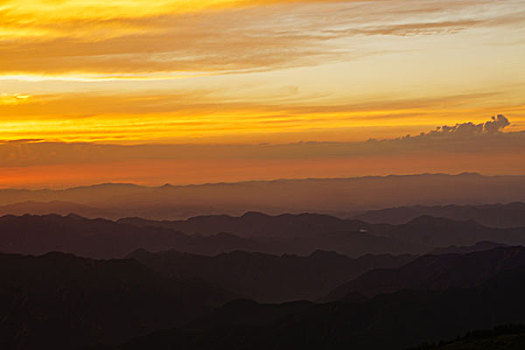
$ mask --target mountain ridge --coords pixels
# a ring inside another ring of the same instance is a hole
[[[301,256],[289,254],[274,255],[257,252],[235,251],[219,254],[215,256],[205,256],[178,252],[174,250],[154,253],[141,249],[128,254],[125,258],[131,258],[169,278],[184,279],[202,279],[245,298],[260,302],[273,303],[279,303],[297,300],[307,300],[314,301],[325,295],[335,287],[369,270],[382,267],[399,267],[413,260],[416,256],[406,255],[365,255],[355,259],[333,252],[317,250],[306,256]]]
[[[6,189],[0,190],[0,206],[29,200],[44,202],[59,200],[82,204],[108,211],[108,216],[113,214],[117,217],[136,216],[154,219],[180,219],[202,214],[223,214],[240,215],[247,211],[257,211],[272,214],[287,212],[319,212],[346,216],[357,211],[412,205],[480,204],[502,202],[525,201],[525,176],[489,176],[469,174],[450,175],[446,174],[418,174],[412,175],[380,176],[322,179],[286,179],[270,181],[256,181],[191,185],[177,185],[150,187],[131,184],[103,184],[56,190],[47,189],[39,190],[24,190]]]
[[[333,290],[323,301],[332,301],[344,299],[346,295],[352,296],[355,292],[368,297],[373,297],[380,294],[391,293],[404,289],[417,290],[445,290],[453,287],[458,288],[465,288],[474,287],[489,279],[501,271],[525,265],[525,247],[521,246],[514,247],[502,247],[463,254],[426,255],[417,258],[403,266],[391,269],[378,269],[367,272],[353,280]]]

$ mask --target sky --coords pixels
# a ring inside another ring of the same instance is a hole
[[[58,187],[103,182],[133,182],[153,185],[168,182],[176,184],[258,179],[357,176],[402,173],[475,171],[490,174],[524,174],[525,168],[525,0],[492,1],[406,0],[367,1],[263,0],[114,0],[0,0],[0,187]]]

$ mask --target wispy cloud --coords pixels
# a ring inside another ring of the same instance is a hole
[[[362,140],[372,136],[385,138],[459,120],[479,124],[480,118],[498,111],[508,114],[517,126],[509,127],[513,131],[523,129],[525,119],[523,93],[525,88],[519,77],[523,71],[522,58],[525,46],[486,47],[490,43],[521,38],[525,16],[521,1],[428,0],[342,1],[191,1],[163,0],[154,2],[143,0],[108,2],[78,0],[58,1],[10,0],[0,4],[0,139],[44,139],[48,141],[117,143],[188,142],[284,143],[301,140],[330,141]]]
[[[525,14],[516,11],[512,1],[503,6],[492,2],[454,1],[435,2],[431,1],[375,1],[373,6],[366,2],[343,1],[339,2],[313,1],[276,1],[270,6],[260,6],[264,1],[208,1],[197,7],[198,12],[177,10],[189,2],[160,1],[158,5],[139,1],[118,3],[114,6],[102,5],[99,13],[98,2],[86,5],[90,11],[83,11],[84,2],[63,2],[64,10],[58,9],[56,16],[51,10],[52,6],[45,2],[34,2],[25,10],[14,6],[17,2],[10,1],[0,12],[0,74],[33,74],[38,73],[55,75],[76,73],[119,74],[167,72],[218,72],[227,73],[318,64],[327,60],[345,60],[374,54],[374,50],[364,50],[362,44],[357,47],[350,42],[342,45],[341,40],[353,39],[358,44],[361,36],[399,36],[453,33],[481,26],[512,26],[524,20]],[[217,5],[231,7],[227,10],[202,10]],[[17,31],[21,35],[15,39]],[[48,10],[40,12],[41,7]]]
[[[0,115],[13,116],[0,121],[3,139],[44,139],[48,141],[87,142],[134,142],[196,142],[228,143],[257,142],[288,142],[292,140],[364,140],[370,132],[382,136],[408,131],[417,130],[446,121],[453,121],[459,113],[465,118],[482,115],[498,106],[472,108],[479,103],[494,97],[494,93],[475,93],[437,97],[411,98],[392,100],[375,99],[367,101],[339,104],[316,101],[315,96],[302,93],[294,87],[286,87],[262,101],[237,98],[234,92],[222,91],[214,89],[183,89],[166,94],[125,93],[117,94],[94,93],[34,95],[15,103],[19,99],[10,95],[7,103],[0,103]],[[362,128],[373,128],[364,135]],[[500,91],[496,96],[506,94]]]
[[[190,144],[169,145],[165,144],[116,145],[81,143],[44,142],[40,139],[5,141],[0,144],[0,163],[2,167],[62,164],[107,163],[124,161],[153,159],[160,160],[229,160],[309,159],[316,158],[322,159],[356,157],[379,157],[415,154],[423,156],[436,153],[441,155],[462,153],[466,154],[505,153],[522,157],[525,149],[525,132],[502,132],[510,123],[504,116],[500,115],[484,123],[461,123],[451,127],[445,126],[419,135],[388,139],[373,139],[363,142],[304,142],[288,144],[224,144],[220,145]]]

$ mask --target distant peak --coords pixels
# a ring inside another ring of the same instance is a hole
[[[480,177],[484,176],[476,172],[463,172],[461,173],[460,173],[456,176],[463,176],[468,177],[466,176],[475,177]]]
[[[51,251],[39,256],[40,258],[51,259],[68,259],[77,258],[74,254],[61,252],[59,251]]]
[[[75,213],[69,213],[66,217],[74,219],[84,219],[83,217]]]
[[[344,256],[340,254],[335,251],[328,251],[319,249],[317,250],[316,250],[310,254],[310,257],[341,257]]]
[[[408,224],[419,224],[434,223],[439,222],[454,221],[440,217],[436,217],[429,215],[422,215],[420,216],[415,218],[408,222]]]
[[[155,254],[143,248],[138,248],[125,256],[126,259],[137,259],[146,258],[153,255]]]
[[[423,215],[413,219],[406,225],[417,225],[434,224],[432,225],[439,224],[447,224],[451,223],[456,224],[466,224],[474,226],[480,225],[479,223],[471,219],[467,220],[458,220],[441,217],[439,217],[428,215]]]
[[[125,186],[138,186],[138,185],[131,183],[123,183],[113,182],[109,182],[107,183],[103,183],[97,184],[90,186],[85,186],[88,187],[111,187],[116,186],[114,187]]]
[[[110,187],[117,188],[141,188],[142,186],[136,184],[130,183],[119,183],[115,182],[115,183],[110,182],[108,183],[102,183],[84,186],[73,187],[65,189],[65,191],[76,190],[85,190],[101,188],[112,188]]]
[[[244,218],[255,217],[269,217],[269,215],[259,212],[251,211],[249,211],[245,213],[240,217]]]

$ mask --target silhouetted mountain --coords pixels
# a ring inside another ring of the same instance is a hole
[[[72,188],[64,190],[22,190],[8,189],[0,190],[0,205],[4,205],[27,201],[64,201],[78,203],[113,213],[119,217],[135,216],[153,219],[174,219],[206,214],[223,214],[240,215],[246,211],[262,211],[274,214],[286,212],[293,213],[308,212],[339,213],[398,206],[421,205],[476,204],[521,201],[525,201],[525,176],[482,176],[478,174],[465,173],[460,175],[430,174],[395,176],[329,179],[315,179],[260,181],[179,186],[146,187],[127,184],[109,184]]]
[[[525,203],[521,202],[513,202],[515,203],[503,204],[479,205],[458,205],[436,206],[416,206],[391,208],[371,211],[355,216],[354,219],[362,220],[371,223],[404,224],[418,217],[426,215],[436,217],[440,217],[457,220],[473,220],[486,226],[495,227],[514,227],[525,226]]]
[[[496,248],[509,246],[502,243],[498,243],[487,241],[482,241],[470,246],[457,246],[455,245],[443,248],[436,248],[432,250],[429,254],[433,255],[454,254],[465,254],[480,251],[490,250]]]
[[[251,224],[267,225],[265,230],[249,230],[250,239],[226,233],[207,236],[185,234],[166,227],[139,226],[99,219],[86,219],[76,215],[8,216],[0,218],[0,250],[37,252],[57,249],[95,256],[117,256],[139,248],[162,250],[170,248],[187,252],[206,251],[207,256],[169,251],[150,253],[142,249],[129,254],[133,259],[98,261],[54,252],[40,257],[0,254],[0,346],[4,348],[76,348],[101,342],[110,345],[152,332],[129,343],[124,348],[235,349],[313,348],[399,349],[429,341],[451,338],[470,330],[508,323],[525,322],[525,248],[512,246],[461,254],[427,255],[413,260],[411,256],[368,255],[352,259],[334,252],[315,250],[326,247],[339,252],[398,251],[433,249],[449,241],[460,242],[486,237],[509,241],[522,239],[523,229],[488,228],[471,221],[461,222],[422,216],[403,226],[378,225],[346,227],[346,231],[325,232],[346,221],[320,215],[283,215],[276,217],[251,213],[245,218],[221,217],[228,222],[243,222],[242,231]],[[340,283],[345,283],[329,296],[338,302],[315,304],[305,301],[274,305],[245,300],[230,303],[211,312],[211,307],[220,305],[236,296],[253,298],[262,301],[281,301],[295,299],[314,299]],[[308,251],[308,256],[274,255],[236,251],[222,254],[218,252],[242,248],[235,245],[244,245],[250,250]],[[470,249],[488,249],[494,243],[484,243],[465,248],[451,247],[461,253]],[[278,230],[280,219],[291,233]],[[376,269],[384,266],[401,266],[393,269]]]
[[[255,251],[272,254],[289,254],[308,255],[317,250],[335,251],[341,254],[354,257],[366,254],[419,254],[428,252],[437,247],[447,247],[453,245],[471,245],[482,240],[514,245],[525,244],[525,228],[488,228],[471,221],[462,222],[439,218],[420,217],[407,224],[397,226],[364,224],[357,221],[347,221],[323,215],[304,214],[271,216],[255,213],[250,213],[240,218],[222,216],[216,217],[199,217],[177,223],[170,229],[171,223],[147,221],[133,219],[116,222],[103,219],[88,219],[75,215],[62,216],[56,215],[35,216],[31,215],[0,217],[0,250],[7,253],[42,254],[51,251],[61,251],[89,257],[108,258],[121,257],[136,249],[142,248],[152,251],[160,251],[170,249],[197,254],[214,255],[235,250]],[[198,234],[189,235],[175,230],[179,224],[186,229],[197,228],[191,232],[206,232],[206,236]],[[244,238],[221,230],[229,228],[250,237]],[[347,228],[341,231],[329,231],[338,228]],[[218,224],[221,220],[229,223],[224,225]],[[279,228],[282,223],[285,229]]]
[[[234,217],[226,215],[204,216],[193,217],[186,220],[172,221],[156,221],[137,218],[125,218],[117,221],[143,227],[152,226],[173,229],[180,231],[205,235],[214,234],[218,232],[227,232],[244,237],[276,237],[280,238],[291,237],[307,237],[340,231],[362,231],[377,234],[381,234],[389,229],[390,225],[371,225],[361,221],[340,219],[332,216],[316,214],[284,214],[273,216],[255,212],[249,212],[239,217]]]
[[[35,216],[31,215],[22,216],[5,216],[0,218],[0,251],[8,253],[35,254],[41,254],[52,251],[61,251],[88,257],[95,257],[108,258],[121,257],[136,249],[141,248],[152,250],[162,250],[173,248],[178,250],[204,254],[212,254],[239,249],[251,249],[256,248],[255,242],[227,234],[219,234],[207,237],[186,235],[172,230],[152,227],[143,228],[102,219],[88,219],[73,215],[64,216],[54,215]]]
[[[483,240],[515,244],[525,243],[525,228],[509,228],[505,229],[486,227],[471,220],[467,221],[460,221],[428,216],[421,216],[403,225],[369,224],[355,220],[344,220],[326,215],[312,214],[285,214],[274,216],[251,212],[239,217],[233,217],[225,215],[213,216],[201,216],[179,221],[156,221],[137,218],[127,218],[117,221],[141,227],[156,227],[174,229],[180,231],[205,235],[214,234],[218,232],[229,232],[242,237],[264,238],[275,237],[273,238],[298,237],[304,238],[317,237],[338,232],[366,233],[376,236],[395,238],[405,242],[409,242],[421,247],[444,247],[452,245],[471,245]]]
[[[282,247],[288,247],[282,252],[295,252],[306,254],[316,249],[335,250],[346,255],[354,256],[368,252],[377,254],[386,253],[422,253],[430,251],[435,247],[448,247],[452,245],[469,246],[481,241],[491,241],[503,244],[525,244],[525,228],[489,228],[472,221],[461,221],[425,216],[419,217],[406,224],[399,225],[375,224],[368,224],[360,221],[339,219],[331,216],[314,214],[303,214],[297,215],[287,214],[272,216],[259,213],[248,213],[240,217],[222,216],[202,216],[180,221],[155,221],[136,218],[127,218],[118,221],[142,227],[154,227],[167,228],[207,235],[223,231],[246,237],[259,238],[292,239],[282,243]],[[392,240],[386,242],[387,237]]]
[[[460,245],[465,246],[472,245],[481,241],[489,241],[513,245],[521,245],[525,244],[525,228],[497,228],[487,227],[471,220],[467,221],[459,221],[442,218],[437,218],[429,216],[421,216],[405,224],[395,226],[388,232],[388,236],[399,240],[429,247],[447,247],[453,245]]]
[[[103,210],[93,207],[72,202],[58,201],[45,202],[27,201],[26,202],[22,202],[5,205],[0,207],[0,216],[11,215],[22,215],[26,214],[39,215],[53,214],[66,215],[73,213],[89,218],[98,218],[100,217],[109,218],[107,217],[116,218],[118,217],[109,210]]]
[[[59,251],[68,252],[83,256],[104,258],[121,257],[134,250],[142,248],[152,251],[172,249],[183,252],[211,255],[236,250],[257,251],[275,254],[287,253],[305,255],[319,249],[338,252],[350,256],[358,256],[369,253],[376,254],[394,254],[415,253],[423,251],[428,248],[409,242],[404,242],[396,238],[372,235],[366,232],[354,231],[330,232],[309,234],[304,237],[273,237],[250,239],[219,231],[213,236],[189,235],[171,229],[149,225],[143,227],[101,219],[88,219],[73,215],[64,216],[54,215],[37,216],[25,215],[20,217],[8,216],[0,217],[0,250],[7,253],[40,254],[51,251]]]
[[[279,256],[257,253],[243,252],[239,251],[221,254],[213,257],[180,253],[173,251],[150,253],[142,249],[134,252],[128,256],[161,273],[167,277],[181,279],[190,279],[195,278],[202,279],[222,288],[230,290],[243,297],[263,302],[281,302],[295,300],[315,300],[326,295],[330,291],[336,287],[356,277],[366,271],[377,268],[398,267],[407,263],[416,257],[408,255],[395,256],[389,255],[366,255],[355,260],[333,252],[317,251],[308,256],[285,255]]]
[[[237,306],[230,312],[231,305],[225,305],[219,313],[223,314],[208,326],[203,322],[203,328],[183,328],[161,331],[137,339],[119,347],[119,349],[232,349],[394,349],[403,349],[423,343],[453,338],[470,330],[494,327],[499,324],[520,323],[525,320],[525,265],[513,269],[502,271],[489,280],[476,287],[463,289],[454,287],[444,291],[418,291],[406,290],[378,296],[363,302],[344,303],[340,302],[315,305],[292,314],[288,314],[269,324],[254,324],[252,314],[264,314],[263,310],[253,311],[245,315],[246,321],[242,320]],[[236,317],[235,326],[228,322],[230,313]],[[267,305],[250,305],[251,308],[269,309]],[[221,318],[225,323],[216,322]]]
[[[443,290],[453,287],[474,287],[489,279],[501,271],[519,266],[525,265],[525,247],[503,247],[485,251],[475,252],[467,254],[428,255],[420,257],[409,263],[397,269],[378,269],[370,271],[332,291],[325,300],[330,301],[342,299],[347,295],[353,296],[355,292],[369,297],[385,293],[390,293],[404,289],[421,290]]]
[[[49,253],[40,257],[0,254],[0,348],[5,349],[70,349],[86,347],[100,342],[107,343],[122,342],[136,335],[149,333],[155,330],[181,325],[201,316],[212,308],[232,299],[234,295],[199,280],[177,281],[164,278],[133,260],[116,260],[100,261],[59,253]]]

